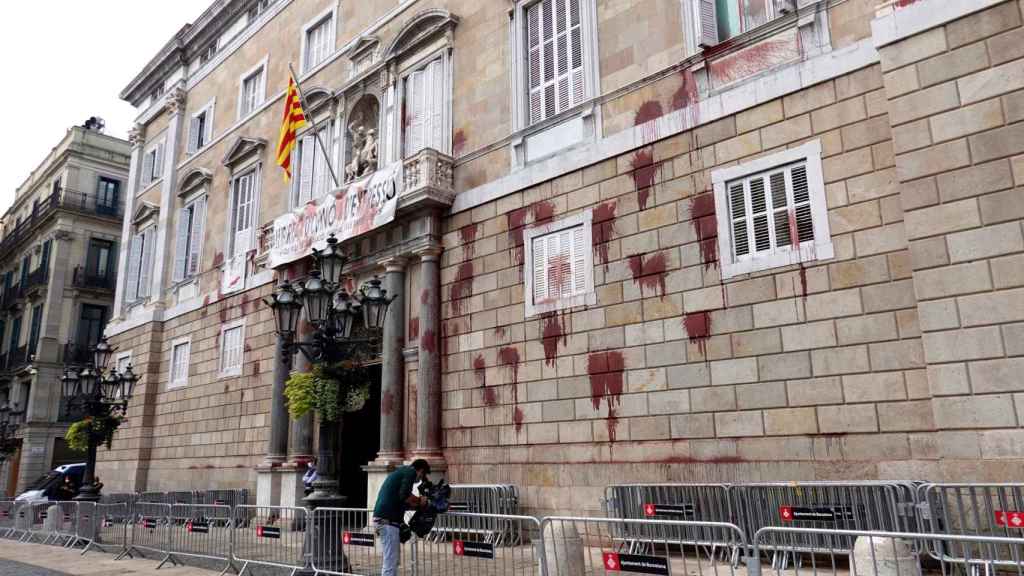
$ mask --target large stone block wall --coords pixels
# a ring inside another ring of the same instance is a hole
[[[1020,477],[1019,458],[1023,457],[1024,359],[1024,189],[1024,32],[1021,1],[1010,1],[911,36],[879,49],[893,132],[896,169],[904,211],[928,378],[936,422],[944,431],[922,449],[929,457],[943,459],[936,464],[942,474],[963,474],[963,460],[986,459],[984,468],[1006,480]]]

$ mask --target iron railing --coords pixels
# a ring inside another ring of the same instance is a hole
[[[86,268],[82,266],[77,266],[73,272],[73,278],[72,282],[75,287],[80,288],[107,290],[113,290],[115,282],[115,275],[109,272],[102,275],[88,272]]]
[[[15,284],[3,291],[2,304],[2,308],[5,310],[14,306],[23,296],[23,287],[19,284]]]
[[[29,273],[26,280],[24,290],[27,292],[33,288],[46,285],[48,281],[48,268],[39,267]]]
[[[112,201],[94,194],[85,193],[61,187],[39,201],[34,207],[30,215],[14,227],[0,242],[0,254],[11,253],[16,245],[28,237],[35,226],[48,218],[59,210],[66,210],[91,215],[121,220],[125,207],[119,198]]]

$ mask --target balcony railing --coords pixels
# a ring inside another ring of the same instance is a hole
[[[4,291],[2,301],[2,308],[5,310],[14,306],[23,295],[23,290],[20,284],[16,284]]]
[[[29,363],[31,354],[29,354],[29,348],[27,344],[9,352],[7,358],[6,369],[10,371],[15,371],[25,366]]]
[[[9,253],[18,243],[27,238],[36,225],[49,217],[59,210],[67,210],[75,212],[120,220],[123,215],[124,207],[120,199],[112,200],[92,194],[61,188],[42,199],[34,207],[30,215],[22,221],[0,240],[0,254]]]
[[[7,366],[9,355],[8,353],[2,353],[4,354],[0,354],[0,371],[3,371],[7,369]]]
[[[92,353],[89,345],[69,342],[65,344],[63,352],[62,362],[65,364],[76,365],[85,365],[92,361]]]
[[[48,281],[48,268],[40,267],[30,272],[27,278],[24,289],[27,291],[33,288],[46,285]]]
[[[114,290],[114,274],[110,273],[100,275],[88,272],[86,268],[82,266],[78,266],[74,269],[73,276],[73,285],[78,288],[83,288],[101,290]]]

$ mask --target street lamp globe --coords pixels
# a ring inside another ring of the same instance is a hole
[[[368,329],[378,329],[382,328],[387,309],[393,298],[388,299],[386,289],[382,289],[380,279],[375,277],[369,281],[360,288],[361,295],[360,302],[363,311],[365,327]]]
[[[356,308],[357,302],[342,287],[335,295],[333,310],[331,315],[333,332],[337,338],[346,339],[350,339],[354,320],[358,313]]]
[[[100,379],[102,398],[103,402],[111,403],[119,401],[121,394],[121,379],[116,369],[112,369],[108,374]]]
[[[293,286],[288,280],[284,280],[277,288],[272,295],[272,299],[268,303],[274,314],[278,333],[285,336],[290,336],[296,332],[302,307]]]
[[[80,386],[79,390],[85,394],[93,397],[97,396],[99,391],[96,372],[91,366],[86,366],[79,374],[78,379],[79,377]]]
[[[324,250],[319,252],[315,252],[314,255],[319,265],[324,280],[330,288],[338,285],[341,279],[342,271],[347,261],[347,257],[342,253],[340,244],[334,234],[331,234],[326,241],[326,246]]]
[[[109,344],[105,336],[100,338],[96,345],[92,347],[94,366],[98,368],[102,368],[106,367],[114,351],[114,350]]]
[[[134,388],[139,379],[139,377],[135,374],[131,365],[129,364],[120,376],[121,389],[120,394],[120,399],[127,403],[131,398],[133,394]]]
[[[316,326],[321,326],[327,318],[328,312],[331,305],[332,296],[322,280],[320,270],[316,268],[314,268],[304,283],[302,292],[303,306],[306,312],[307,317],[307,321]]]
[[[64,398],[71,399],[77,397],[80,393],[80,380],[78,375],[74,369],[66,368],[61,379]]]

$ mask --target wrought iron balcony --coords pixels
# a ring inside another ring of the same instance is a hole
[[[120,198],[112,198],[61,188],[40,200],[33,208],[31,214],[10,231],[0,242],[0,254],[9,253],[22,241],[29,237],[34,227],[60,210],[65,210],[118,220],[123,216],[124,206]]]
[[[15,371],[27,365],[31,358],[28,345],[24,345],[8,353],[6,369],[10,371]]]
[[[40,267],[35,270],[31,271],[27,277],[24,288],[25,292],[37,287],[46,286],[48,279],[48,268],[44,268]]]
[[[14,307],[17,303],[24,295],[22,288],[20,284],[16,284],[4,291],[2,301],[2,308],[6,310]]]
[[[62,361],[66,365],[74,365],[83,366],[88,363],[92,362],[93,356],[89,344],[84,344],[69,342],[64,345]]]
[[[86,268],[82,266],[78,266],[74,269],[73,276],[73,285],[78,288],[82,288],[98,290],[114,290],[115,279],[115,275],[109,272],[102,275],[88,272]]]

